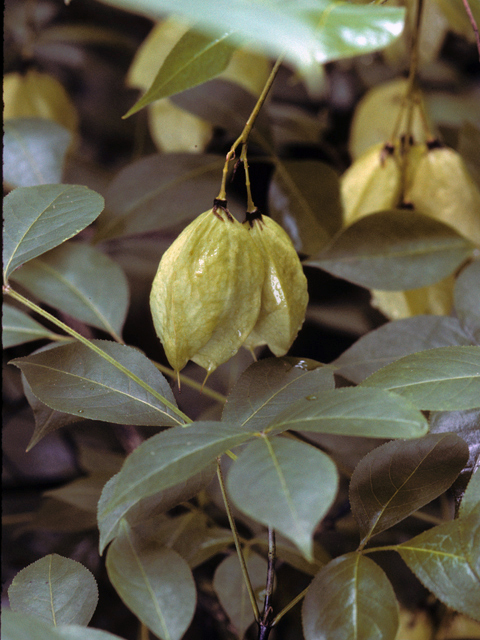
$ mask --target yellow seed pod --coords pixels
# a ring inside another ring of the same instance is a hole
[[[480,245],[480,191],[470,175],[467,168],[460,155],[452,149],[438,145],[434,142],[429,145],[422,145],[422,155],[413,170],[413,175],[406,193],[406,199],[412,202],[416,210],[432,217],[453,227],[461,234]]]
[[[203,367],[210,373],[218,366],[234,355],[253,328],[259,315],[261,291],[264,275],[263,261],[247,230],[226,209],[218,206],[198,216],[177,238],[162,257],[151,290],[150,303],[155,329],[164,347],[166,355],[173,369],[178,372],[191,360]]]
[[[253,330],[244,342],[244,346],[250,349],[266,344],[277,357],[287,353],[304,321],[308,300],[307,281],[297,254],[287,233],[272,219],[255,212],[254,214],[247,214],[247,220],[244,224],[262,256],[265,267],[265,278],[263,283],[260,314]]]

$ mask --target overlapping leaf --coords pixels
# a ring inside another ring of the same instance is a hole
[[[480,513],[480,472],[477,470],[472,476],[462,499],[459,512],[460,517],[467,517],[474,513]]]
[[[473,251],[474,245],[468,240],[457,233],[452,227],[417,212],[402,210],[373,213],[358,220],[344,230],[327,249],[305,264],[319,267],[336,276],[368,288],[383,290],[408,290],[435,284],[452,273]]]
[[[31,616],[24,614],[19,614],[5,608],[2,612],[2,637],[6,640],[24,640],[27,638],[30,640],[123,640],[118,636],[102,630],[75,624],[69,625],[60,625],[56,627]]]
[[[419,409],[426,410],[444,411],[470,409],[480,407],[480,346],[456,346],[432,349],[404,357],[379,370],[361,383],[365,386],[387,389],[395,392],[416,405]]]
[[[287,357],[266,359],[253,364],[242,374],[228,397],[222,416],[224,420],[238,423],[250,431],[258,431],[263,429],[280,413],[298,399],[321,390],[334,388],[333,369],[312,360]]]
[[[465,468],[465,472],[471,472],[476,466],[477,462],[480,458],[480,409],[471,409],[473,410],[442,412],[432,412],[430,415],[430,433],[455,433],[467,443],[470,453],[468,462]]]
[[[98,591],[95,579],[90,571],[76,561],[54,554],[50,554],[27,566],[16,575],[8,591],[11,608],[15,611],[34,616],[54,625],[61,624],[73,624],[87,625],[95,610],[98,600]]]
[[[95,220],[103,209],[104,201],[100,195],[84,186],[68,185],[42,185],[31,187],[21,187],[8,194],[4,200],[4,235],[3,258],[4,281],[20,265],[55,247],[75,235]]]
[[[327,512],[334,500],[337,492],[338,477],[335,465],[327,455],[315,448],[305,443],[279,437],[273,439],[261,438],[249,444],[242,452],[229,471],[227,483],[228,492],[237,507],[252,518],[279,531],[284,536],[293,541],[308,559],[313,560],[312,538],[315,528]]]
[[[42,301],[86,323],[104,330],[114,336],[120,335],[127,311],[129,298],[128,284],[122,269],[106,255],[97,249],[82,243],[65,243],[58,247],[24,265],[13,274],[12,280],[18,282]]]
[[[358,387],[321,391],[296,402],[282,413],[276,416],[269,426],[269,430],[275,432],[284,431],[288,429],[321,433],[355,436],[387,438],[418,438],[428,431],[428,423],[420,412],[407,401],[392,393],[384,392],[378,393],[379,389],[365,389]]]
[[[395,640],[398,626],[398,606],[393,589],[387,577],[377,564],[368,558],[356,553],[351,553],[333,560],[320,571],[311,583],[304,601],[302,615],[305,640],[326,640],[332,638],[336,640],[350,640],[354,638],[385,640]]]
[[[175,405],[173,394],[166,380],[147,357],[135,348],[107,341],[93,340],[93,345],[119,364],[119,368],[82,343],[71,343],[10,361],[22,370],[35,396],[52,409],[86,418],[126,424],[160,426],[176,425],[184,421],[166,404]],[[133,380],[131,375],[136,376],[137,381]],[[126,369],[132,374],[127,376]]]
[[[55,334],[44,327],[30,316],[19,309],[10,305],[6,304],[3,306],[2,327],[2,344],[4,349],[10,347],[41,339],[54,339],[58,337]]]
[[[418,440],[410,441],[389,442],[375,449],[361,460],[353,473],[350,486],[350,501],[353,513],[359,525],[362,547],[373,536],[389,528],[405,518],[443,493],[450,487],[468,460],[468,447],[462,439],[452,433],[451,434],[428,435]]]

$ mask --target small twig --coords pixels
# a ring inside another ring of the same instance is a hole
[[[470,7],[468,0],[462,0],[467,14],[474,32],[477,48],[479,55],[479,61],[480,59],[480,39],[479,32],[477,24]]]
[[[274,586],[276,549],[275,538],[275,532],[273,528],[269,526],[268,529],[268,554],[267,558],[268,562],[267,575],[263,613],[259,622],[259,631],[258,640],[267,640],[268,637],[272,628],[272,619],[273,609],[271,603],[271,599]]]

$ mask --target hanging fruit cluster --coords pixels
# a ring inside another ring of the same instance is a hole
[[[150,303],[155,329],[164,347],[167,358],[174,370],[179,372],[191,359],[210,373],[234,355],[242,345],[252,350],[259,345],[267,345],[276,356],[284,355],[292,344],[303,322],[308,301],[307,284],[299,259],[288,236],[278,224],[256,212],[247,215],[247,219],[242,225],[229,212],[224,201],[216,200],[213,208],[197,217],[177,238],[162,257],[151,290]]]

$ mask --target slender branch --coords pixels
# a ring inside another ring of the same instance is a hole
[[[280,619],[289,611],[299,602],[304,598],[307,592],[308,587],[300,593],[287,605],[275,616],[271,623],[272,628],[277,625]]]
[[[479,55],[480,60],[480,39],[478,27],[474,16],[472,12],[469,4],[469,0],[462,0],[467,14],[474,32],[476,43]]]
[[[227,494],[222,470],[220,464],[220,458],[217,458],[217,475],[219,482],[224,503],[238,556],[245,583],[256,621],[260,621],[260,615],[253,588],[251,583],[241,545],[240,539],[232,513]]]
[[[247,195],[247,212],[250,213],[254,212],[256,208],[253,201],[251,191],[251,186],[249,172],[249,167],[247,157],[247,143],[243,143],[240,159],[243,164],[245,173],[245,180]]]
[[[158,370],[175,380],[177,380],[177,375],[180,379],[181,383],[198,391],[222,404],[225,404],[227,398],[222,394],[210,388],[183,374],[179,374],[172,369],[163,364],[153,361],[152,362]]]
[[[259,621],[259,631],[258,640],[267,640],[268,637],[272,628],[272,623],[271,621],[273,610],[271,603],[271,597],[273,592],[275,573],[275,559],[276,555],[275,532],[273,528],[269,526],[268,529],[268,558],[267,579],[266,584],[264,606],[262,615]]]

